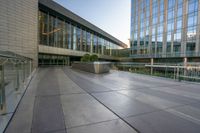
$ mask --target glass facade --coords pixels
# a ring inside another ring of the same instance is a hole
[[[39,11],[39,44],[48,46],[53,47],[68,49],[79,51],[92,53],[102,55],[114,56],[118,56],[117,52],[116,51],[120,49],[122,49],[122,47],[116,44],[97,33],[93,32],[92,33],[92,29],[89,30],[89,29],[80,25],[79,24],[65,19],[56,15],[52,15],[51,13],[42,11]]]
[[[131,11],[131,56],[134,57],[175,57],[196,56],[200,56],[199,51],[199,40],[200,42],[199,36],[199,32],[197,32],[200,27],[198,23],[198,15],[200,11],[198,10],[199,0],[132,0]]]

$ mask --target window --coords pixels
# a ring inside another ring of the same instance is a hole
[[[73,50],[77,50],[77,34],[76,36],[77,32],[76,34],[77,29],[76,31],[77,26],[76,28],[76,26],[72,26],[73,32],[72,36],[73,34]],[[71,25],[69,25],[69,28],[72,28],[71,27]],[[68,28],[68,32],[70,32],[70,30]],[[70,43],[69,41],[68,45],[69,47],[69,43]],[[69,39],[70,39],[70,38],[69,37]]]
[[[72,31],[71,24],[67,23],[65,23],[66,33],[67,34],[66,37],[66,44],[68,49],[75,49],[76,47],[76,31],[75,34],[72,34]],[[72,37],[74,41],[72,46],[71,42],[72,43],[71,39],[72,41]]]
[[[76,31],[77,39],[77,50],[81,50],[81,46],[82,48],[81,43],[82,37],[81,39],[82,34],[81,36],[82,32],[82,30],[81,29],[77,27]]]
[[[49,45],[52,46],[56,47],[56,31],[55,33],[56,29],[56,18],[53,16],[49,16]]]
[[[198,11],[198,0],[188,0],[188,13],[190,13]]]
[[[82,30],[82,51],[85,51],[85,53],[87,48],[86,39],[86,31],[84,30]]]
[[[57,47],[64,48],[63,44],[64,42],[63,41],[64,33],[63,35],[64,27],[64,21],[63,21],[59,19],[57,19],[57,33],[56,31],[57,35]]]
[[[40,11],[39,14],[39,22],[40,30],[39,28],[40,34],[39,32],[40,36],[39,35],[40,38],[40,44],[44,45],[48,45],[48,39],[47,41],[48,37],[48,15],[45,13]]]
[[[87,46],[86,51],[89,52],[90,52],[90,47],[91,49],[90,45],[91,47],[91,35],[88,31],[87,34]]]
[[[95,34],[93,37],[94,42],[93,47],[93,53],[97,53],[97,36]]]
[[[197,25],[197,13],[191,13],[193,14],[189,14],[188,17],[188,22],[187,27],[193,26]]]

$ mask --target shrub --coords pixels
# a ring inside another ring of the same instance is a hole
[[[81,62],[91,62],[98,61],[98,56],[94,54],[93,55],[87,54],[86,54],[81,58]]]
[[[90,55],[89,54],[85,54],[81,59],[82,62],[90,62]]]
[[[94,54],[90,56],[90,60],[91,62],[98,61],[98,56]]]

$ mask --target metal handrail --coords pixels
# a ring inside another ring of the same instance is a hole
[[[0,50],[0,58],[14,59],[21,60],[33,60],[31,58],[25,57],[21,55],[17,54],[13,52],[8,51],[4,51]]]
[[[28,63],[26,62],[30,62],[30,65],[29,70],[31,70],[31,67],[32,59],[25,57],[9,51],[4,51],[0,50],[0,81],[0,113],[2,114],[6,113],[6,103],[5,86],[6,88],[5,79],[5,69],[7,69],[6,66],[7,62],[9,65],[9,63],[13,64],[16,69],[16,70],[13,71],[15,75],[17,80],[13,82],[15,84],[13,89],[15,89],[17,91],[19,88],[19,83],[20,85],[19,78],[19,70],[18,66],[21,64],[23,66],[22,71],[23,69],[23,81],[22,81],[23,83],[27,75],[25,74],[26,70],[25,71],[24,65]]]

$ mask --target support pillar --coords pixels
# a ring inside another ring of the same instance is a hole
[[[188,75],[187,74],[187,68],[186,70],[187,64],[187,58],[185,57],[183,62],[185,63],[183,63],[184,67],[184,76]]]
[[[154,63],[154,59],[152,57],[151,59],[151,65],[153,65]],[[153,75],[153,67],[151,66],[151,75]]]
[[[0,112],[1,114],[5,114],[6,112],[6,101],[5,92],[5,88],[4,73],[4,68],[2,64],[0,67]]]

